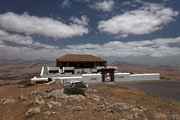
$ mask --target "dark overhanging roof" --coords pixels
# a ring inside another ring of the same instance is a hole
[[[104,59],[96,57],[96,56],[84,54],[67,54],[59,58],[57,58],[57,61],[68,62],[106,62]]]

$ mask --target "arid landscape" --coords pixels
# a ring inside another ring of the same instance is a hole
[[[35,119],[42,120],[46,119],[51,120],[66,120],[89,119],[96,120],[94,119],[105,120],[117,120],[121,119],[126,120],[132,119],[133,120],[179,120],[180,118],[180,104],[176,102],[165,100],[159,97],[156,97],[144,92],[137,89],[124,87],[112,86],[93,86],[93,85],[88,88],[83,88],[85,92],[86,96],[78,95],[67,95],[63,93],[63,85],[59,84],[45,85],[40,84],[35,86],[26,87],[22,84],[16,84],[21,81],[26,81],[30,80],[34,76],[39,76],[40,72],[42,66],[55,66],[55,62],[41,61],[27,61],[19,60],[11,61],[1,60],[0,65],[0,84],[1,82],[0,91],[0,115],[2,120],[12,120]],[[180,68],[164,67],[158,67],[142,66],[123,64],[118,64],[120,72],[143,73],[154,73],[158,72],[161,73],[161,78],[168,80],[180,80]]]
[[[166,101],[160,98],[152,96],[136,89],[132,89],[124,87],[94,87],[84,88],[87,96],[77,95],[65,95],[62,91],[63,86],[58,84],[53,85],[39,85],[25,88],[21,85],[8,85],[0,87],[0,96],[1,100],[0,107],[0,115],[2,120],[16,120],[31,119],[42,120],[46,119],[51,120],[76,120],[80,119],[83,120],[87,119],[94,120],[117,120],[121,119],[126,120],[132,119],[133,120],[179,120],[180,118],[180,104],[174,102]]]
[[[16,83],[19,81],[25,80],[29,80],[33,77],[35,76],[39,76],[42,66],[55,66],[55,61],[46,61],[40,60],[32,61],[16,60],[10,61],[12,60],[0,60],[0,84],[9,84]],[[167,66],[169,67],[157,66],[146,66],[131,64],[129,63],[119,62],[117,63],[112,63],[109,65],[115,65],[119,66],[118,69],[119,72],[123,72],[138,73],[160,73],[161,77],[161,79],[170,80],[180,80],[180,68],[178,67],[173,67]]]
[[[40,60],[32,61],[16,60],[10,61],[12,60],[7,61],[9,60],[0,60],[0,84],[11,84],[16,83],[23,80],[29,80],[33,77],[35,76],[39,76],[41,71],[42,66],[55,66],[55,62],[45,61]]]

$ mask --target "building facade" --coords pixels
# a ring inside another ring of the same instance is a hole
[[[56,59],[56,67],[58,67],[64,71],[62,72],[70,72],[74,74],[75,72],[75,74],[80,73],[94,73],[98,71],[98,68],[106,68],[107,64],[107,60],[106,62],[104,59],[96,57],[96,56],[84,54],[67,54],[61,57]]]

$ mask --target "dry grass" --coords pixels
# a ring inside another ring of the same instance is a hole
[[[90,87],[95,90],[97,91],[95,92],[90,92],[86,90],[86,94],[95,94],[99,96],[104,99],[104,101],[108,102],[110,105],[114,103],[119,102],[127,103],[133,105],[137,107],[141,106],[148,109],[146,114],[149,115],[149,119],[151,118],[153,114],[158,113],[165,113],[170,111],[171,112],[175,114],[180,115],[180,104],[173,102],[166,101],[160,98],[152,96],[136,89],[131,89],[124,87]],[[64,102],[60,108],[54,108],[50,110],[49,109],[45,104],[41,106],[42,112],[31,117],[28,119],[36,120],[44,120],[45,118],[43,111],[55,111],[59,114],[52,115],[49,119],[56,120],[54,119],[62,120],[60,119],[76,120],[80,119],[85,120],[85,119],[100,120],[114,118],[119,118],[123,117],[126,113],[117,113],[115,112],[113,113],[105,111],[96,111],[95,108],[100,104],[99,102],[95,102],[86,98],[86,100],[81,102],[72,102],[68,103]],[[13,85],[1,86],[0,89],[0,99],[3,98],[10,98],[15,99],[15,103],[4,104],[0,104],[0,114],[1,118],[6,119],[14,119],[16,120],[27,119],[24,115],[26,111],[30,108],[31,108],[28,104],[31,100],[28,95],[33,91],[43,91],[47,88],[51,87],[52,88],[57,88],[61,89],[63,86],[59,84],[55,84],[57,85],[51,85],[49,86],[45,85],[41,85],[25,88],[23,86],[19,85]],[[83,106],[84,111],[71,111],[70,109],[74,106],[75,106],[78,105]],[[17,99],[19,95],[23,95],[27,98],[26,102],[21,102]],[[40,105],[35,105],[38,106]]]

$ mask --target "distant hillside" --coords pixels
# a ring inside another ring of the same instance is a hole
[[[55,66],[55,61],[51,61],[37,60],[6,60],[1,59],[0,62],[0,85],[3,82],[15,82],[23,80],[29,80],[33,77],[35,76],[39,76],[40,74],[40,73],[42,66]]]
[[[53,64],[51,65],[55,66],[55,61],[51,61],[41,60],[26,60],[18,59],[12,60],[0,59],[0,65],[5,65],[20,64],[30,64],[34,65],[32,64],[37,65],[46,65]]]
[[[112,62],[107,65],[121,66],[147,66],[149,65],[144,65],[140,64],[132,63],[121,61],[114,61],[116,62]]]

